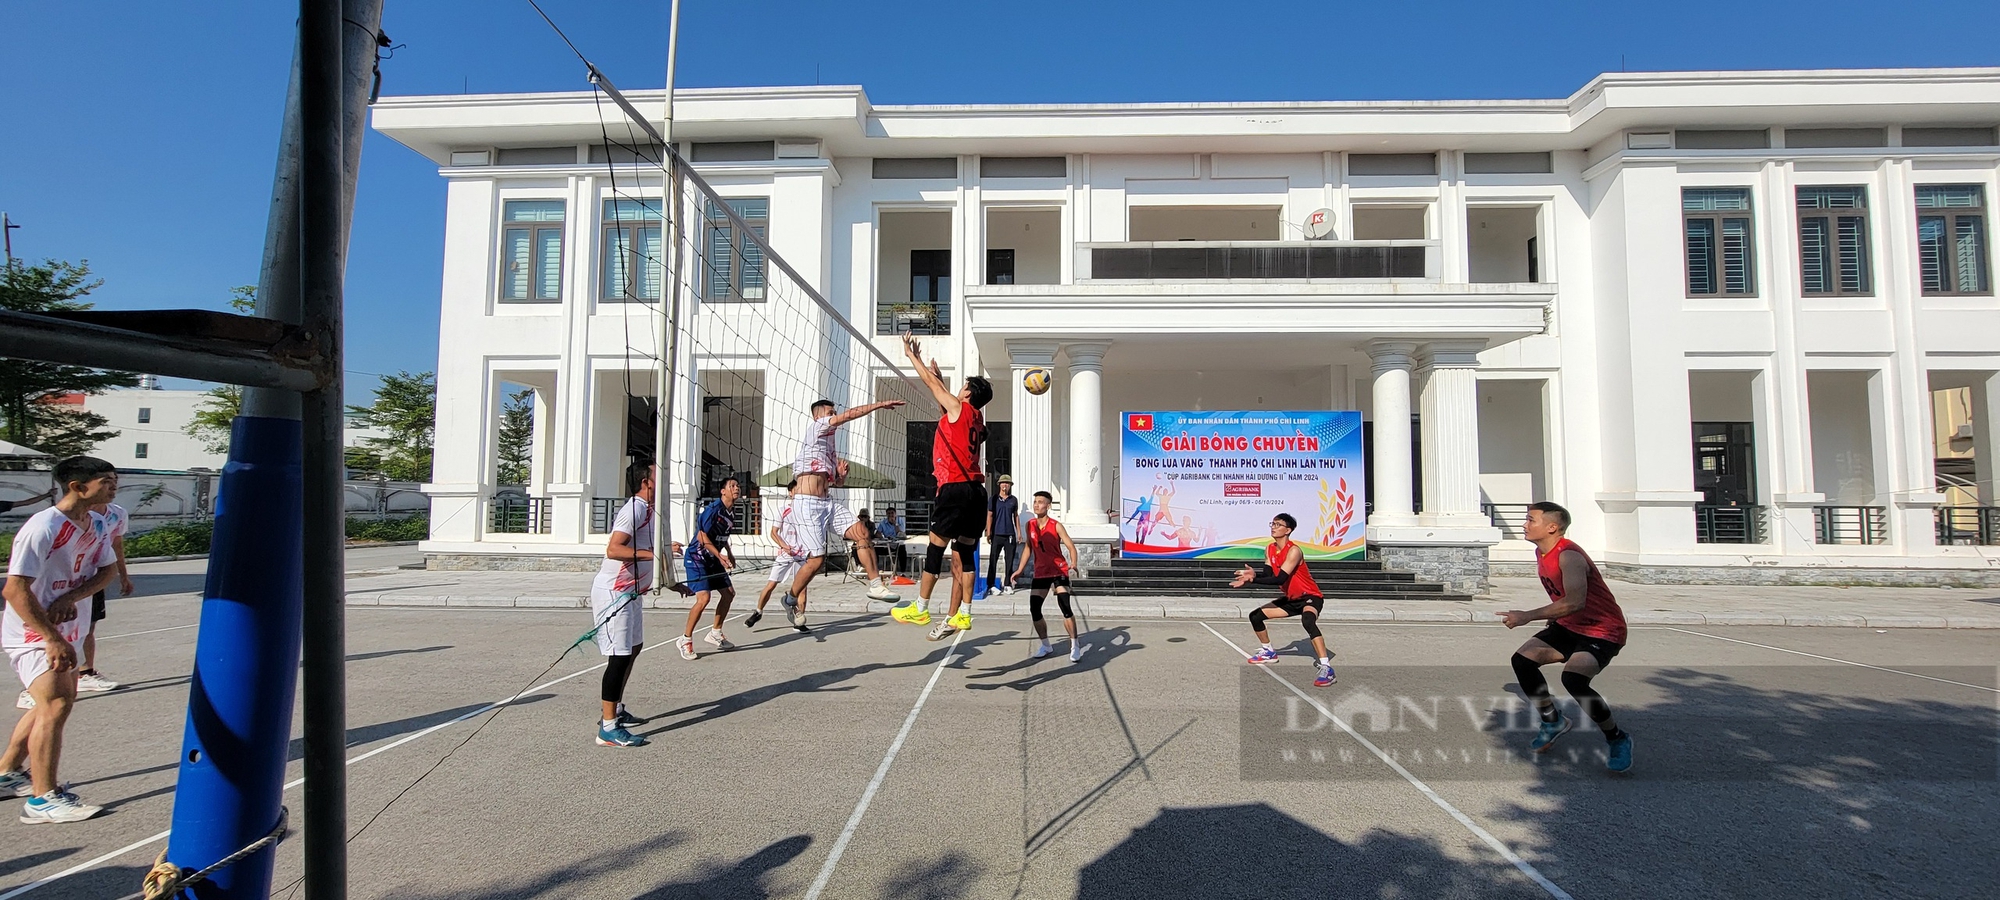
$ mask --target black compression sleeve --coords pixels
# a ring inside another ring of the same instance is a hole
[[[1274,570],[1268,567],[1260,567],[1263,572],[1252,579],[1253,583],[1264,585],[1283,585],[1289,581],[1289,575],[1280,571]]]

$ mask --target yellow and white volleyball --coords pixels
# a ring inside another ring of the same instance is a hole
[[[1039,396],[1046,393],[1051,385],[1051,373],[1047,368],[1038,367],[1027,370],[1022,377],[1022,385],[1030,394]]]

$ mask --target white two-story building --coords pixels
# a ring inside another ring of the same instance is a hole
[[[1357,409],[1368,423],[1369,547],[1390,564],[1468,589],[1533,557],[1517,530],[1527,502],[1554,499],[1577,516],[1572,534],[1618,577],[1662,581],[1901,583],[2000,582],[1994,463],[2000,410],[2000,302],[1993,293],[1992,204],[2000,193],[2000,69],[1605,74],[1562,100],[1486,101],[874,106],[857,86],[691,90],[676,93],[676,146],[819,292],[894,358],[897,330],[915,329],[951,377],[984,373],[998,385],[992,454],[1023,492],[1051,489],[1075,533],[1108,554],[1121,504],[1115,438],[1123,410]],[[614,214],[600,99],[588,93],[383,98],[373,127],[436,162],[448,182],[432,553],[437,565],[594,565],[631,445],[627,369],[649,379],[623,306],[610,300],[606,216]],[[494,516],[501,385],[534,388],[537,432],[527,520]],[[1032,396],[1017,376],[1033,366],[1053,369],[1054,389]],[[783,465],[793,447],[775,446],[742,468]],[[1951,457],[1950,493],[1940,487],[1939,457]],[[632,96],[642,110],[661,106],[656,92]],[[1940,429],[1939,408],[1969,420]],[[924,499],[891,492],[873,505]]]

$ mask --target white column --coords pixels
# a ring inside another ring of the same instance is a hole
[[[1029,393],[1023,383],[1025,374],[1036,367],[1051,370],[1060,344],[1054,341],[1010,340],[1005,343],[1009,357],[1012,388],[1012,472],[993,473],[1012,475],[1016,496],[1029,497],[1037,490],[1053,490],[1053,395],[1047,392],[1039,396]]]
[[[1374,509],[1367,522],[1371,531],[1378,526],[1402,526],[1416,524],[1412,501],[1413,476],[1411,462],[1410,394],[1412,357],[1417,346],[1410,341],[1376,340],[1369,343],[1368,350],[1373,361],[1373,424],[1372,449]]]
[[[1974,476],[1977,483],[1977,503],[1988,506],[2000,505],[2000,485],[1996,485],[1996,479],[2000,479],[2000,455],[2000,415],[2000,373],[1988,372],[1976,376],[1970,391],[1974,446]]]
[[[1478,479],[1477,354],[1484,344],[1476,342],[1434,342],[1425,346],[1420,358],[1424,376],[1421,403],[1424,514],[1418,518],[1422,524],[1441,526],[1484,526],[1490,522],[1480,511]]]
[[[1110,345],[1106,342],[1066,344],[1064,350],[1070,360],[1069,413],[1070,456],[1068,500],[1065,516],[1066,525],[1074,526],[1103,525],[1107,524],[1104,486],[1108,480],[1103,469],[1102,394],[1103,358]]]

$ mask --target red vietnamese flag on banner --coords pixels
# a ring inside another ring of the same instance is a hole
[[[1128,418],[1127,429],[1134,431],[1149,431],[1153,429],[1153,419],[1151,415],[1145,414],[1130,414]]]

